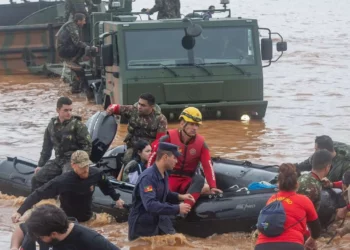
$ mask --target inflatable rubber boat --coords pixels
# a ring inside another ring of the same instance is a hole
[[[219,234],[237,231],[251,231],[255,226],[260,211],[265,205],[269,197],[276,192],[277,188],[268,188],[257,190],[251,190],[247,188],[250,183],[264,181],[275,184],[277,177],[277,166],[268,166],[253,164],[246,161],[237,161],[219,158],[212,158],[218,187],[224,191],[223,194],[211,195],[202,195],[192,210],[186,218],[178,217],[173,218],[175,228],[179,232],[198,237],[206,237],[215,233]],[[116,120],[113,116],[106,116],[105,112],[98,112],[86,122],[93,141],[91,160],[95,166],[100,168],[107,173],[116,190],[120,194],[126,205],[124,209],[115,208],[113,200],[108,196],[104,196],[97,187],[93,196],[93,211],[98,212],[106,212],[115,217],[118,222],[126,222],[131,201],[131,196],[135,185],[115,180],[122,166],[122,158],[126,149],[123,145],[109,150],[108,149],[114,138],[118,127]],[[19,157],[8,157],[0,162],[0,191],[5,194],[20,196],[28,196],[31,188],[31,178],[37,165],[35,161]],[[319,215],[322,226],[326,228],[333,222],[337,208],[344,206],[344,201],[341,196],[341,190],[333,189],[322,190],[321,205]],[[199,170],[197,174],[203,174]]]

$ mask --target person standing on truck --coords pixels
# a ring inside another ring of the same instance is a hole
[[[211,193],[222,193],[221,189],[217,189],[215,175],[209,150],[207,145],[206,145],[204,137],[198,134],[197,131],[202,123],[202,114],[196,107],[188,107],[181,112],[180,118],[180,129],[175,129],[169,130],[167,134],[159,139],[159,142],[168,142],[179,146],[181,154],[175,167],[169,177],[169,189],[173,192],[177,192],[181,194],[189,193],[193,196],[194,200],[185,200],[185,203],[187,203],[192,207],[200,196],[201,192],[205,185],[205,180],[203,176],[195,173],[200,163],[202,163],[202,165],[206,179],[209,185]],[[154,143],[152,156],[150,158],[149,165],[152,164],[157,153],[157,143]]]
[[[32,191],[33,191],[57,176],[62,174],[62,172],[66,172],[72,170],[70,163],[72,154],[77,150],[84,150],[89,156],[91,152],[92,146],[91,137],[85,124],[81,122],[81,117],[77,116],[72,116],[72,101],[67,97],[60,97],[57,102],[57,110],[58,116],[51,119],[45,131],[43,144],[40,158],[34,175],[32,178]],[[54,148],[56,159],[50,160]]]
[[[128,236],[129,240],[133,240],[139,237],[146,236],[152,236],[164,234],[174,234],[175,232],[169,215],[186,214],[190,211],[191,207],[187,203],[175,204],[180,201],[187,200],[193,200],[193,197],[189,194],[182,195],[168,190],[168,175],[167,171],[171,171],[177,163],[177,158],[180,154],[176,145],[169,143],[159,143],[156,161],[151,167],[142,172],[135,186],[132,196],[132,207],[128,219],[129,229]]]
[[[71,161],[73,170],[56,177],[29,195],[19,209],[12,216],[12,222],[17,223],[23,214],[38,202],[44,199],[54,198],[59,195],[61,207],[69,217],[74,217],[80,222],[88,221],[93,216],[92,207],[92,198],[96,185],[99,187],[104,195],[108,195],[115,201],[116,207],[123,208],[124,201],[120,199],[120,194],[116,193],[114,188],[102,170],[94,167],[90,167],[90,162],[88,154],[85,151],[79,150],[72,154]]]
[[[123,160],[126,165],[131,159],[133,150],[133,149],[137,141],[141,139],[148,141],[150,145],[157,139],[166,134],[167,128],[167,121],[166,117],[162,114],[159,106],[155,104],[155,98],[152,94],[148,93],[141,94],[137,103],[133,105],[125,105],[113,104],[108,107],[106,111],[109,115],[120,115],[128,120],[128,133],[124,140],[126,144],[127,150]]]
[[[155,0],[155,5],[150,9],[146,9],[146,11],[145,12],[149,15],[151,15],[158,11],[158,13],[157,19],[166,19],[181,18],[180,10],[181,6],[180,4],[180,0]]]
[[[69,21],[64,24],[56,34],[57,40],[57,46],[58,54],[65,62],[69,68],[74,71],[78,79],[78,86],[74,85],[72,88],[72,93],[79,93],[81,86],[84,90],[88,99],[90,100],[94,98],[92,89],[88,86],[88,82],[86,78],[84,69],[79,65],[80,60],[81,60],[85,53],[85,51],[89,46],[80,39],[79,30],[85,25],[86,21],[86,16],[81,13],[75,13],[73,21]],[[89,49],[97,51],[99,50],[97,48],[93,46]]]
[[[333,141],[330,136],[325,135],[315,137],[315,152],[322,149],[326,149],[331,153],[333,157],[332,162],[332,166],[327,177],[330,181],[335,182],[341,180],[344,173],[348,170],[350,170],[350,157],[349,159],[350,151],[350,146],[343,143],[336,143],[337,147],[335,150]],[[307,171],[311,171],[312,167],[312,163],[313,155],[306,160],[301,163],[297,164],[296,165],[298,172]]]
[[[313,156],[312,167],[311,172],[300,176],[298,179],[299,186],[297,192],[297,193],[305,195],[312,201],[315,207],[316,211],[318,211],[321,199],[322,183],[322,179],[328,175],[331,165],[333,156],[328,150],[322,149],[323,150],[316,151]]]

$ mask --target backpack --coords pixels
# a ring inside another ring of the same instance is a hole
[[[281,201],[277,200],[277,193],[276,195],[276,200],[267,205],[261,210],[259,215],[258,217],[257,228],[259,232],[268,237],[274,237],[278,236],[284,232],[286,230],[296,225],[302,221],[305,217],[295,223],[287,228],[284,228],[284,227],[286,220],[286,214],[282,202],[291,196],[286,197],[282,200]]]

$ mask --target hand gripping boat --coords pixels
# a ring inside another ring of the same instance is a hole
[[[277,167],[259,165],[244,161],[239,161],[217,158],[213,158],[213,162],[218,188],[224,191],[221,195],[202,195],[196,205],[186,218],[173,218],[174,224],[177,231],[190,235],[200,237],[206,237],[215,233],[219,234],[236,231],[251,231],[255,226],[260,211],[268,199],[277,189],[271,188],[251,191],[246,188],[250,183],[263,181],[275,183],[277,176]],[[119,223],[127,220],[128,210],[131,204],[131,197],[134,185],[119,181],[115,179],[122,166],[121,160],[125,151],[125,147],[121,146],[108,150],[116,134],[118,126],[114,116],[107,116],[105,112],[97,112],[87,122],[87,126],[92,137],[93,145],[91,157],[92,162],[107,173],[116,190],[127,205],[125,209],[116,209],[113,200],[108,196],[104,196],[97,187],[93,197],[93,208],[95,212],[105,212],[114,216]],[[8,157],[0,162],[0,191],[6,194],[20,196],[28,196],[31,188],[31,179],[38,162],[18,157]],[[333,222],[337,208],[344,206],[344,201],[341,197],[341,191],[336,189],[328,189],[322,191],[321,205],[319,213],[321,224],[325,228]]]

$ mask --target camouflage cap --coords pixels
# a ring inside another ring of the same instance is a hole
[[[71,163],[74,164],[78,165],[81,168],[88,167],[91,163],[89,156],[85,151],[81,150],[78,150],[74,152],[71,157]]]

